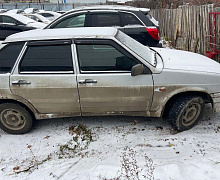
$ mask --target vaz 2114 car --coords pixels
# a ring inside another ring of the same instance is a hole
[[[65,117],[79,116],[124,115],[154,117],[163,117],[169,120],[172,126],[179,131],[187,130],[194,126],[202,115],[205,103],[211,103],[214,112],[220,112],[220,64],[204,56],[197,54],[183,51],[159,48],[150,48],[141,44],[115,28],[66,28],[64,29],[54,29],[34,30],[20,33],[9,36],[4,42],[0,51],[0,126],[4,131],[14,134],[26,133],[30,130],[35,120],[39,119]]]

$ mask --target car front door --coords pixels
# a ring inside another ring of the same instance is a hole
[[[127,51],[112,40],[81,40],[75,40],[78,63],[78,73],[77,78],[80,100],[82,115],[98,115],[102,114],[105,115],[109,114],[140,115],[146,115],[146,111],[150,109],[153,93],[153,82],[150,70],[145,66],[145,74],[133,77],[131,75],[131,68],[135,65],[141,63]]]
[[[15,95],[22,97],[29,102],[36,108],[39,113],[44,114],[60,114],[69,116],[69,114],[74,115],[81,115],[80,111],[78,93],[76,80],[76,76],[73,64],[72,57],[72,46],[70,40],[58,40],[56,41],[37,41],[28,43],[24,54],[19,63],[14,70],[13,74],[11,76],[10,82],[11,92]]]

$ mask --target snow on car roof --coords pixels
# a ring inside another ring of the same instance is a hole
[[[34,30],[18,33],[12,35],[7,37],[4,42],[6,43],[11,42],[25,41],[38,40],[60,39],[80,38],[85,37],[91,38],[102,37],[111,37],[115,36],[118,30],[116,29],[118,28],[108,27],[90,27],[86,28],[85,27],[81,28],[68,28],[50,29],[46,29]]]
[[[67,12],[67,13],[76,11],[80,10],[95,9],[101,9],[116,10],[123,10],[138,11],[143,11],[148,12],[151,10],[147,8],[138,8],[130,6],[118,5],[98,5],[100,6],[95,5],[93,6],[84,6],[76,8]]]

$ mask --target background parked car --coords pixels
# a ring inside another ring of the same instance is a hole
[[[4,13],[8,11],[9,10],[4,9],[0,9],[0,13]]]
[[[112,6],[97,6],[83,7],[69,11],[58,18],[46,27],[47,29],[58,28],[62,28],[85,27],[116,27],[120,30],[141,43],[145,45],[154,46],[158,46],[159,40],[159,31],[158,22],[154,18],[149,15],[150,9],[144,8],[138,8],[127,6]]]
[[[46,24],[38,22],[35,21],[29,18],[19,14],[12,14],[2,13],[4,14],[0,14],[0,38],[1,40],[6,38],[8,36],[12,34],[24,31],[40,28],[44,28],[46,25]]]
[[[51,21],[59,17],[60,15],[61,17],[61,14],[56,12],[51,11],[39,10],[40,11],[36,13],[39,14],[45,17],[46,18]]]
[[[31,14],[35,13],[39,11],[39,9],[35,8],[26,8],[24,11],[25,14]]]
[[[15,14],[23,14],[24,12],[24,10],[20,9],[10,9],[12,10],[8,10],[6,13],[12,14],[10,13]]]
[[[35,13],[36,14],[22,14],[25,16],[34,20],[38,22],[41,22],[47,24],[51,23],[51,21],[43,16],[39,14]]]

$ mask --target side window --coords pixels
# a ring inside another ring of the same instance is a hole
[[[143,25],[134,15],[127,13],[120,13],[122,17],[122,19],[124,23],[125,27],[127,25]]]
[[[69,45],[41,45],[37,46],[29,46],[21,62],[20,67],[20,72],[42,72],[47,71],[45,72],[60,71],[73,71],[72,57],[71,52],[71,46]]]
[[[38,13],[45,17],[54,17],[52,14],[46,13]]]
[[[106,27],[117,26],[121,26],[121,22],[120,17],[118,13],[93,13],[95,14],[91,14],[92,22],[92,26],[95,27]]]
[[[12,67],[14,66],[15,62],[17,59],[24,44],[23,42],[21,43],[17,43],[9,44],[3,47],[0,51],[0,73],[6,73],[11,72]]]
[[[41,22],[42,22],[40,19],[35,16],[29,15],[28,17],[36,21]]]
[[[10,17],[6,16],[2,16],[2,19],[3,23],[11,23],[15,24],[19,22],[14,19]]]
[[[66,28],[79,27],[83,27],[85,26],[85,22],[86,14],[79,14],[81,15],[73,16],[69,17],[65,19],[60,22],[57,22],[59,23],[52,26],[50,27],[53,28]]]
[[[138,63],[135,60],[130,58],[123,54],[114,47],[110,45],[104,44],[98,44],[100,45],[94,44],[87,44],[83,45],[79,44],[77,45],[78,59],[81,72],[82,71],[130,71],[132,67]]]

